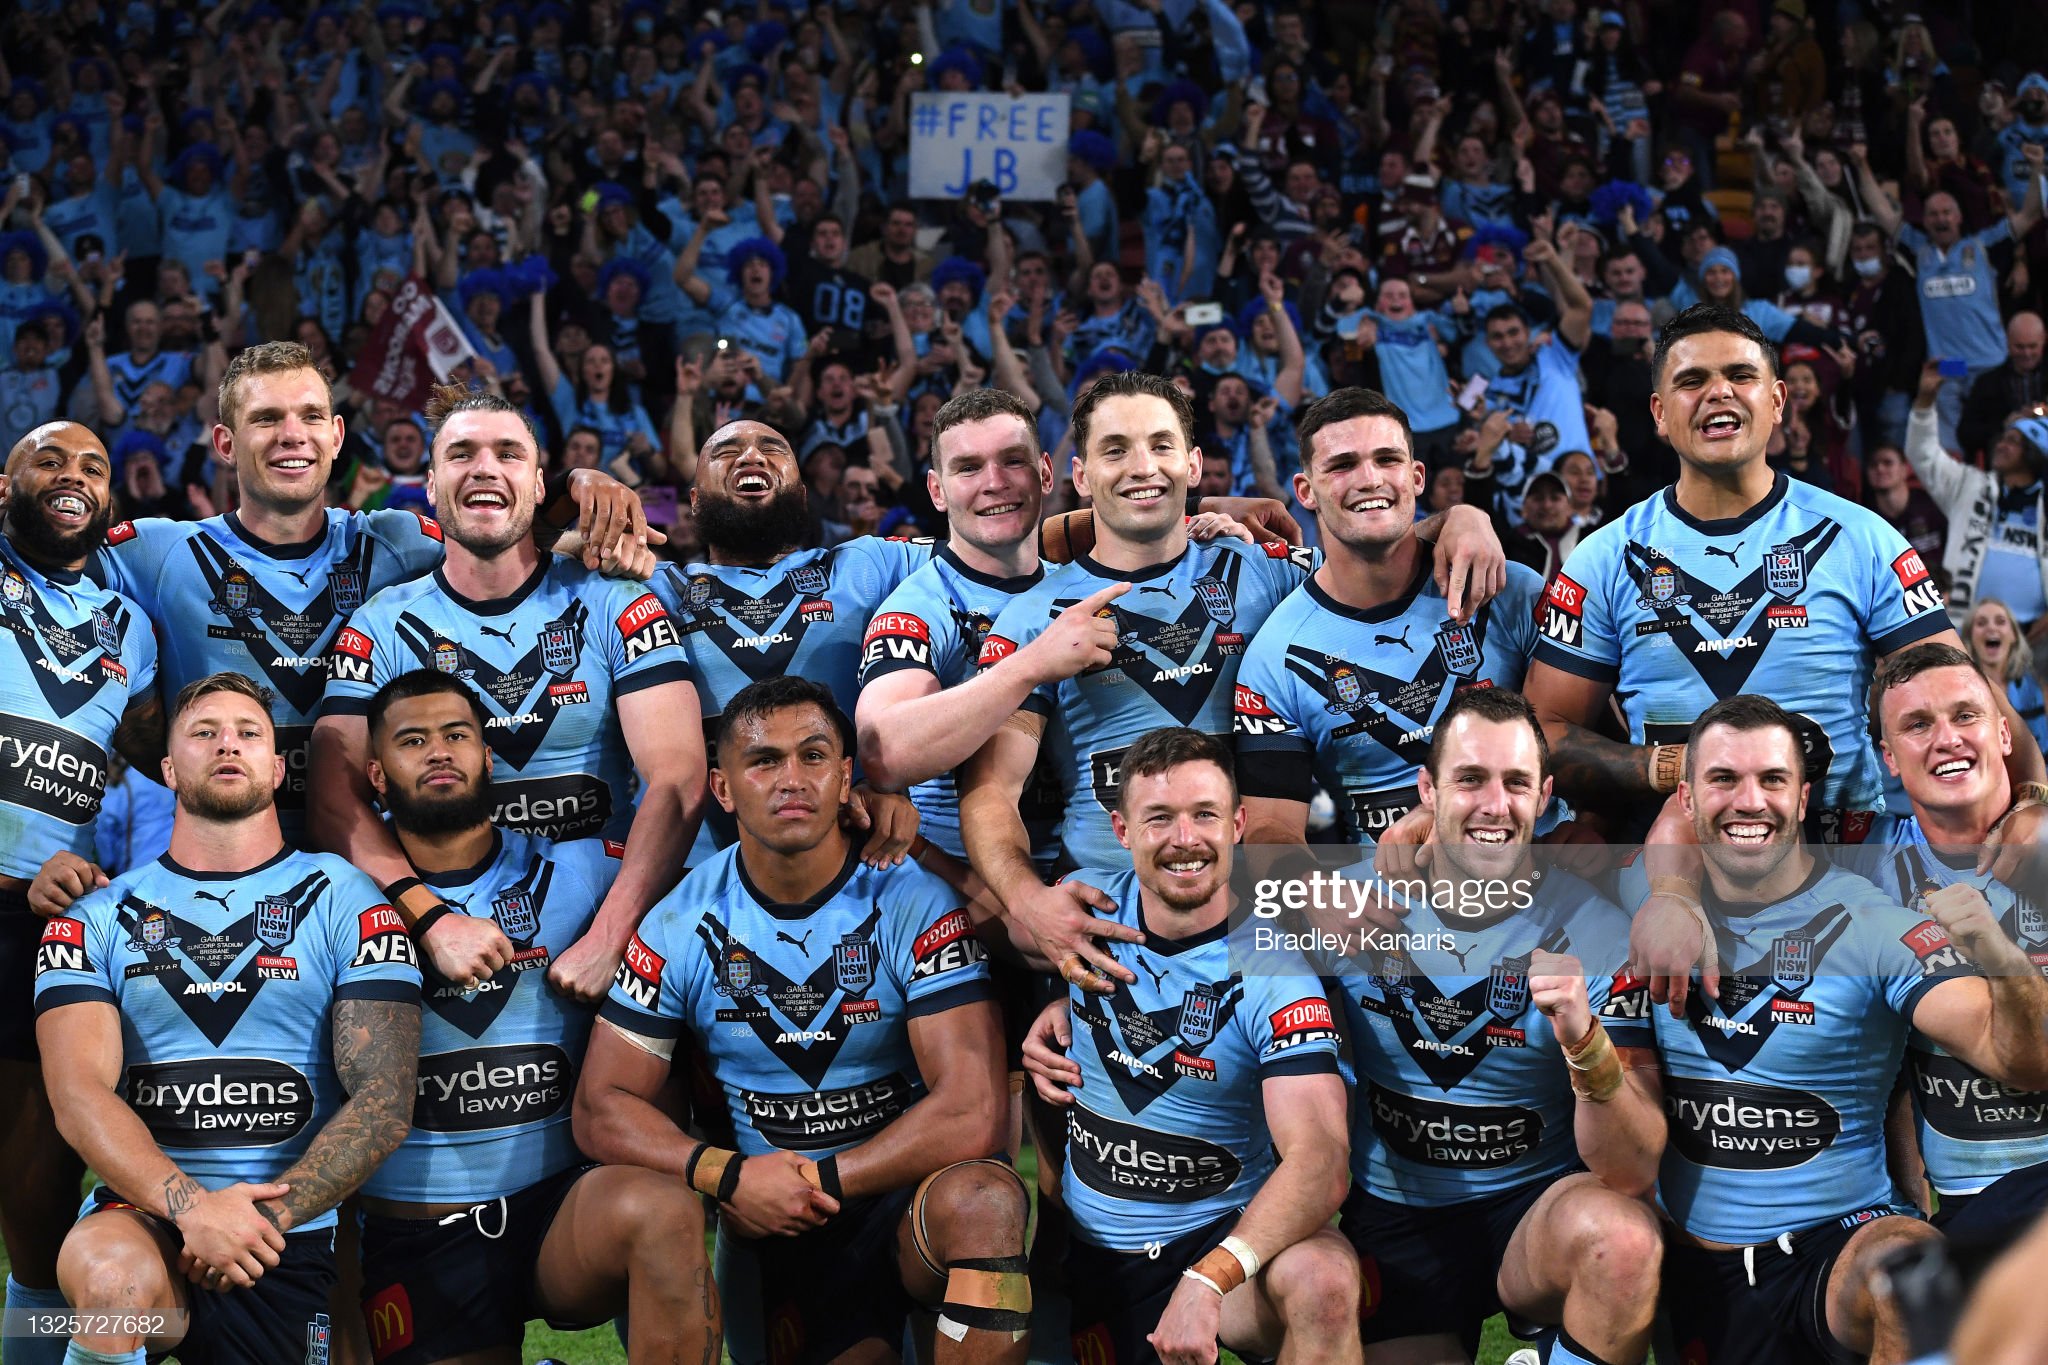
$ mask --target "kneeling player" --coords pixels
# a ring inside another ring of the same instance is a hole
[[[1428,897],[1413,896],[1399,936],[1361,929],[1339,973],[1357,1066],[1352,1165],[1357,1187],[1344,1207],[1343,1230],[1360,1252],[1369,1291],[1362,1328],[1374,1365],[1471,1359],[1485,1318],[1505,1308],[1513,1321],[1561,1328],[1547,1359],[1630,1365],[1645,1358],[1658,1285],[1659,1230],[1653,1213],[1636,1198],[1654,1183],[1664,1120],[1644,1088],[1628,1081],[1599,1016],[1629,1020],[1636,1062],[1651,1062],[1641,989],[1612,990],[1627,950],[1628,919],[1582,880],[1556,869],[1537,872],[1530,850],[1536,821],[1552,795],[1547,746],[1532,706],[1514,691],[1483,687],[1458,694],[1437,724],[1417,785],[1436,849]],[[1602,1064],[1600,1077],[1567,1068]]]
[[[1330,1222],[1346,1190],[1345,1100],[1332,1010],[1307,962],[1291,954],[1260,954],[1244,972],[1227,937],[1233,848],[1246,826],[1226,744],[1196,731],[1172,728],[1145,734],[1126,754],[1112,831],[1131,852],[1133,870],[1077,872],[1117,902],[1108,919],[1145,932],[1142,945],[1119,943],[1111,950],[1139,976],[1103,997],[1074,987],[1042,1017],[1025,1057],[1044,1099],[1072,1106],[1062,1188],[1075,1236],[1067,1260],[1076,1358],[1097,1365],[1217,1361],[1217,1346],[1300,1362],[1359,1362],[1357,1259]],[[1072,1019],[1072,1060],[1043,1046],[1046,1030],[1064,1034]]]
[[[106,1182],[65,1240],[57,1266],[64,1295],[87,1329],[74,1335],[71,1359],[141,1365],[145,1351],[173,1351],[189,1365],[324,1360],[332,1329],[326,1306],[334,1278],[334,1207],[403,1141],[411,1114],[418,1047],[420,978],[402,922],[368,878],[338,857],[286,849],[278,827],[273,794],[285,776],[264,688],[226,672],[188,684],[174,703],[164,775],[179,800],[168,854],[83,897],[47,924],[37,963],[38,1035],[51,1102],[64,1137]]]
[[[675,1173],[720,1202],[721,1263],[739,1255],[756,1261],[765,1327],[778,1363],[824,1362],[898,1346],[913,1302],[937,1307],[936,1363],[1023,1362],[1031,1297],[1023,1259],[1028,1203],[1020,1178],[991,1155],[1004,1147],[1008,1108],[999,1018],[972,918],[946,883],[911,862],[880,870],[864,865],[838,818],[851,792],[851,724],[820,684],[788,676],[744,687],[721,713],[712,794],[737,820],[739,842],[698,868],[651,912],[629,949],[591,1042],[575,1102],[575,1138],[592,1156]],[[738,1152],[690,1140],[653,1103],[686,1030],[724,1088]]]
[[[717,1309],[704,1267],[702,1202],[678,1177],[629,1166],[592,1167],[574,1147],[569,1113],[575,1074],[589,1036],[591,1015],[545,988],[549,963],[585,933],[619,870],[617,846],[595,839],[553,843],[490,823],[494,797],[482,710],[464,682],[436,670],[418,670],[395,677],[372,698],[366,715],[372,758],[367,771],[411,866],[448,909],[494,920],[514,950],[476,992],[428,974],[413,1132],[363,1188],[363,1312],[379,1365],[517,1360],[526,1320],[542,1317],[558,1325],[601,1323],[630,1308],[630,1361],[672,1360],[678,1348],[717,1350]]]

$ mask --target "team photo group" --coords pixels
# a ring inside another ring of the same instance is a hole
[[[2048,1267],[2048,484],[2048,29],[2028,7],[1862,0],[1048,0],[339,0],[21,0],[0,32],[0,1196],[6,1365],[723,1365],[1311,1365],[1990,1365],[2048,1358],[2036,1304]]]

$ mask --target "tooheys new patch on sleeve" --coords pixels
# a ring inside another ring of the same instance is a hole
[[[1163,953],[1142,945],[1115,944],[1113,952],[1138,978],[1106,997],[1071,990],[1072,1055],[1083,1076],[1069,1120],[1062,1190],[1079,1237],[1098,1246],[1135,1251],[1194,1231],[1244,1203],[1273,1169],[1274,1155],[1265,1124],[1261,1085],[1267,1076],[1337,1072],[1337,1034],[1333,1012],[1310,965],[1292,953],[1261,954],[1256,971],[1235,971],[1223,925]],[[1080,869],[1074,879],[1102,889],[1117,905],[1108,918],[1134,927],[1141,922],[1135,873]]]
[[[368,602],[352,620],[347,651],[336,655],[369,667],[337,667],[329,681],[326,706],[337,715],[363,715],[376,689],[407,670],[430,667],[467,681],[484,708],[486,737],[494,756],[495,823],[546,838],[623,837],[632,819],[635,777],[618,715],[617,699],[646,688],[689,679],[689,668],[674,640],[673,624],[657,599],[638,585],[599,577],[573,561],[550,557],[511,597],[493,602],[473,602],[450,589],[441,573],[389,589]]]
[[[752,1155],[780,1148],[819,1157],[866,1139],[914,1102],[924,1090],[908,1037],[911,1018],[991,999],[988,969],[950,887],[912,863],[872,870],[851,855],[838,880],[802,915],[756,897],[731,848],[694,871],[645,918],[601,1014],[629,1034],[664,1040],[688,1028],[724,1091],[740,1149]]]
[[[1337,801],[1343,831],[1352,842],[1372,839],[1407,813],[1416,802],[1415,772],[1426,756],[1436,722],[1457,692],[1478,685],[1520,689],[1536,637],[1535,615],[1545,588],[1541,577],[1522,565],[1509,565],[1506,590],[1464,623],[1453,621],[1425,563],[1404,595],[1376,609],[1346,607],[1309,578],[1283,601],[1253,639],[1239,672],[1233,719],[1242,790],[1246,795],[1307,802],[1318,784]]]
[[[1660,1173],[1660,1196],[1675,1219],[1693,1235],[1719,1241],[1775,1236],[1892,1199],[1883,1153],[1883,1126],[1913,1010],[1929,991],[1968,969],[1938,925],[1900,907],[1866,880],[1819,863],[1806,884],[1791,896],[1754,914],[1721,918],[1723,985],[1718,1001],[1694,993],[1681,1022],[1659,1008],[1650,1014],[1664,1074],[1671,1139]]]
[[[244,674],[273,689],[277,750],[286,758],[287,776],[277,795],[280,821],[288,842],[299,842],[303,831],[308,742],[321,708],[331,661],[346,657],[333,650],[337,635],[363,603],[385,587],[424,575],[441,560],[443,547],[438,525],[409,511],[352,512],[329,508],[320,537],[306,545],[274,546],[252,536],[233,513],[192,524],[152,518],[115,527],[90,567],[93,576],[133,597],[150,620],[178,625],[161,632],[162,666],[165,696],[201,677],[224,671]]]
[[[920,617],[905,612],[886,611],[876,615],[864,636],[861,666],[863,680],[903,667],[929,668],[932,654],[930,630]]]
[[[155,692],[158,649],[148,620],[129,599],[68,574],[43,572],[16,554],[10,541],[0,538],[0,831],[0,875],[32,879],[47,858],[62,850],[90,856],[114,735],[133,699]]]
[[[86,1000],[113,1004],[123,1017],[123,1095],[159,1145],[182,1169],[211,1187],[272,1180],[302,1155],[314,1134],[345,1100],[333,1063],[333,1013],[342,1002],[364,1000],[417,1004],[421,982],[402,928],[392,937],[385,918],[397,919],[367,878],[338,857],[286,851],[256,868],[234,875],[191,874],[165,858],[132,871],[76,902],[45,943],[35,992],[39,1012]],[[331,1224],[332,1212],[307,1226]]]
[[[1831,840],[1858,841],[1882,806],[1882,771],[1867,730],[1861,687],[1843,681],[1869,678],[1876,658],[1948,628],[1946,616],[1921,563],[1896,531],[1867,510],[1781,474],[1765,499],[1743,517],[1708,523],[1685,515],[1671,489],[1636,505],[1580,542],[1548,593],[1539,660],[1613,687],[1634,744],[1681,742],[1693,718],[1716,700],[1746,692],[1769,695],[1795,715],[1804,741],[1818,822]]]
[[[1110,584],[1127,583],[1130,590],[1097,613],[1116,624],[1117,640],[1109,666],[1036,690],[1024,707],[1048,718],[1048,749],[1063,756],[1062,787],[1069,793],[1061,834],[1064,851],[1073,862],[1112,865],[1123,853],[1108,824],[1118,796],[1123,755],[1142,734],[1164,726],[1188,726],[1219,737],[1229,732],[1233,689],[1246,644],[1285,596],[1304,579],[1306,560],[1283,545],[1260,547],[1231,539],[1190,546],[1170,563],[1128,573],[1105,568],[1086,558],[1051,571],[1038,586],[1018,596],[998,615],[981,653],[984,667],[1042,634],[1063,611]]]

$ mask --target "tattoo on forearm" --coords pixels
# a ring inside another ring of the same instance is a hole
[[[1615,742],[1584,728],[1570,725],[1564,739],[1552,745],[1550,766],[1559,794],[1574,802],[1595,806],[1613,806],[1617,800],[1655,796],[1650,782],[1648,748]]]
[[[292,1187],[281,1202],[296,1227],[346,1198],[402,1142],[410,1127],[419,1046],[420,1016],[418,1005],[376,1000],[348,1000],[334,1007],[333,1038],[336,1072],[350,1098],[319,1131],[304,1156],[277,1179]]]
[[[191,1209],[205,1192],[204,1188],[189,1175],[180,1172],[164,1180],[163,1191],[168,1219],[175,1225],[183,1214]]]

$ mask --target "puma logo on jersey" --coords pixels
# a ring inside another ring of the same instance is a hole
[[[1412,628],[1412,623],[1404,624],[1403,629],[1398,636],[1382,634],[1375,634],[1374,646],[1398,645],[1406,651],[1413,654],[1413,648],[1408,642],[1407,636]]]
[[[1712,546],[1703,547],[1703,555],[1724,557],[1732,564],[1736,563],[1736,558],[1744,542],[1738,541],[1733,551],[1725,550]]]

